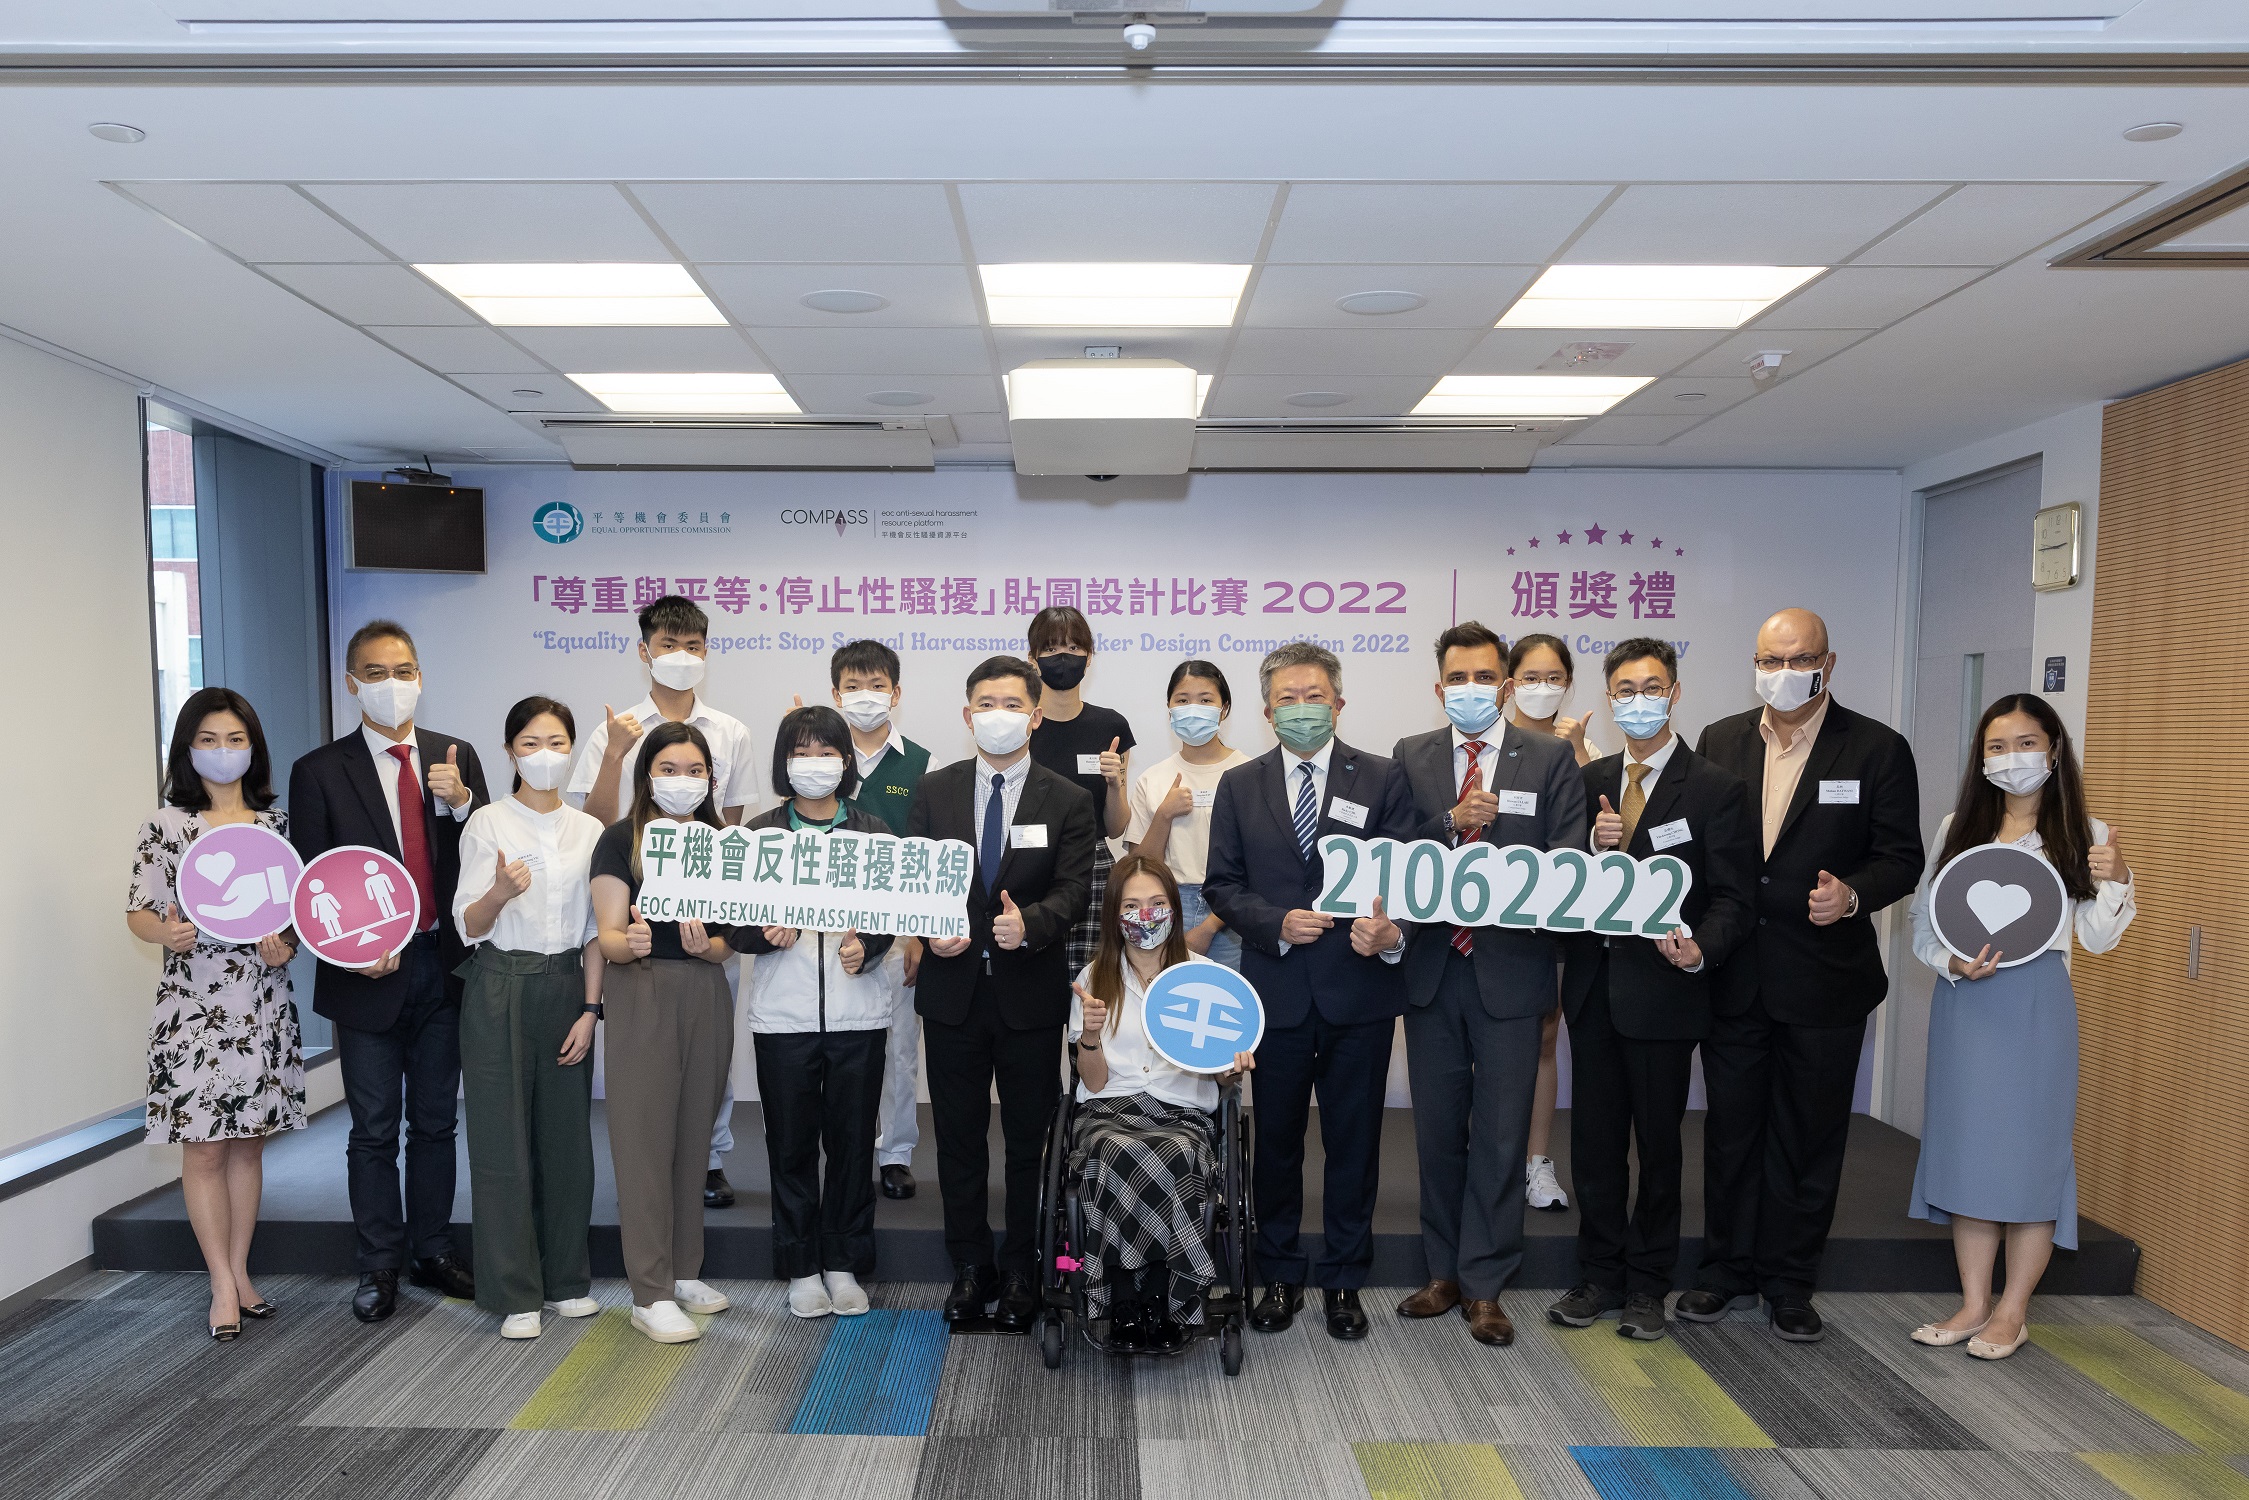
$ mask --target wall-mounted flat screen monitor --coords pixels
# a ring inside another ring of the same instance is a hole
[[[486,572],[483,489],[431,485],[353,481],[350,496],[351,565],[352,569],[479,574]]]

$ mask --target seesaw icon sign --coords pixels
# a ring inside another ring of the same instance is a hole
[[[364,968],[403,948],[422,924],[418,890],[401,862],[383,851],[365,846],[345,846],[325,852],[305,867],[291,908],[299,937],[321,960],[351,968]]]

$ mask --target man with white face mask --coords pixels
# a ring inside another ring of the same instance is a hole
[[[1825,1330],[1811,1300],[1835,1206],[1867,1017],[1888,993],[1873,915],[1914,891],[1923,865],[1916,769],[1909,745],[1897,732],[1832,700],[1836,661],[1823,620],[1806,609],[1786,609],[1763,622],[1754,653],[1757,692],[1767,706],[1707,725],[1695,750],[1747,783],[1750,812],[1762,830],[1755,927],[1719,975],[1712,997],[1712,1032],[1702,1046],[1709,1110],[1705,1131],[1706,1248],[1694,1289],[1681,1294],[1673,1310],[1689,1321],[1713,1321],[1764,1296],[1774,1334],[1791,1342],[1816,1342]]]

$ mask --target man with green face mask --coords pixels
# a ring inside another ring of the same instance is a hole
[[[1257,1053],[1257,1125],[1252,1173],[1258,1220],[1257,1261],[1269,1285],[1250,1321],[1262,1333],[1289,1328],[1308,1282],[1322,1288],[1327,1332],[1340,1340],[1364,1338],[1369,1326],[1358,1296],[1368,1277],[1383,1105],[1395,1023],[1407,1003],[1400,967],[1406,934],[1383,913],[1342,921],[1314,910],[1324,879],[1318,840],[1330,834],[1411,840],[1415,822],[1410,789],[1402,769],[1390,759],[1355,749],[1334,737],[1343,701],[1338,657],[1313,642],[1295,642],[1272,651],[1259,669],[1267,716],[1280,745],[1221,777],[1214,802],[1204,896],[1214,912],[1244,939],[1241,972],[1257,989],[1266,1010],[1266,1032]],[[1316,1088],[1325,1158],[1322,1243],[1316,1266],[1299,1238],[1304,1140]]]

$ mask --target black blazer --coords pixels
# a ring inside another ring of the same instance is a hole
[[[971,942],[962,954],[946,959],[925,948],[915,987],[917,1012],[935,1021],[956,1026],[968,1019],[973,996],[988,961],[1003,1020],[1015,1030],[1062,1025],[1067,1021],[1071,991],[1066,939],[1089,902],[1097,835],[1092,798],[1074,782],[1032,761],[1012,821],[1014,826],[1045,825],[1047,847],[1017,848],[1012,832],[991,895],[985,894],[975,796],[980,760],[973,757],[927,773],[919,783],[908,813],[907,833],[916,837],[961,839],[977,850],[967,901]],[[993,919],[1002,911],[1001,892],[1011,897],[1024,919],[1025,943],[1013,951],[992,945]]]
[[[1651,1040],[1702,1040],[1710,1035],[1712,983],[1755,926],[1754,878],[1759,862],[1759,833],[1749,814],[1746,787],[1737,776],[1688,750],[1682,741],[1665,764],[1624,852],[1643,860],[1661,852],[1682,860],[1693,878],[1678,915],[1701,948],[1705,961],[1700,972],[1684,972],[1661,957],[1652,938],[1573,934],[1566,939],[1568,958],[1563,990],[1565,1013],[1574,1024],[1596,984],[1605,983],[1612,1024],[1623,1037]],[[1625,756],[1619,752],[1581,768],[1586,802],[1595,806],[1604,795],[1612,807],[1622,807]],[[1689,838],[1658,852],[1651,838],[1656,828],[1684,821]]]
[[[1478,840],[1498,845],[1520,844],[1540,849],[1585,846],[1587,799],[1570,744],[1559,736],[1527,733],[1510,722],[1496,741],[1489,785],[1492,792],[1529,791],[1537,797],[1533,814],[1501,814]],[[1474,929],[1471,959],[1484,1008],[1495,1020],[1545,1015],[1556,1002],[1555,967],[1562,953],[1553,933],[1486,926]],[[1408,776],[1417,824],[1412,837],[1451,843],[1443,828],[1443,816],[1459,802],[1459,784],[1453,768],[1453,730],[1449,727],[1399,740],[1393,754]],[[1405,963],[1410,1004],[1425,1007],[1437,997],[1453,929],[1441,924],[1421,924],[1412,931]]]
[[[346,734],[303,755],[291,769],[288,798],[292,842],[306,862],[332,848],[354,845],[378,848],[395,857],[402,856],[375,763],[357,725]],[[417,727],[413,737],[423,773],[420,803],[435,884],[440,950],[449,1001],[458,1002],[463,984],[451,972],[467,957],[451,913],[459,877],[459,846],[465,818],[436,815],[427,785],[428,768],[444,762],[448,750],[458,750],[457,768],[471,795],[470,812],[490,801],[476,751],[468,742]],[[403,968],[376,980],[326,962],[319,964],[314,990],[315,1012],[357,1030],[384,1031],[394,1024],[407,997],[407,976]]]
[[[1289,910],[1313,908],[1324,885],[1324,864],[1317,841],[1335,832],[1365,838],[1413,838],[1412,798],[1403,770],[1391,759],[1355,749],[1338,740],[1333,745],[1312,858],[1304,859],[1294,831],[1293,794],[1287,780],[1295,758],[1280,747],[1223,773],[1214,800],[1204,896],[1212,910],[1244,939],[1241,974],[1258,990],[1270,1026],[1298,1026],[1316,1006],[1321,1016],[1338,1025],[1398,1017],[1404,1010],[1403,964],[1354,953],[1350,945],[1351,919],[1340,917],[1314,942],[1280,950],[1282,921]],[[1367,808],[1365,827],[1354,826],[1333,816],[1337,797]]]
[[[1888,983],[1872,919],[1877,912],[1912,893],[1924,871],[1917,774],[1910,746],[1894,729],[1831,700],[1771,852],[1758,869],[1755,959],[1729,964],[1716,1001],[1722,1014],[1739,1014],[1756,996],[1772,1018],[1792,1025],[1839,1026],[1861,1022],[1886,996]],[[1762,708],[1718,720],[1705,728],[1695,750],[1742,778],[1761,850],[1765,745],[1759,730]],[[1857,913],[1823,928],[1810,923],[1807,902],[1822,869],[1851,887],[1860,899]],[[1856,801],[1819,801],[1821,782],[1855,783]]]
[[[895,832],[882,817],[845,802],[843,819],[836,827],[838,831],[890,835]],[[728,945],[737,953],[760,954],[777,951],[765,938],[763,925],[741,925],[727,930]],[[864,951],[861,974],[870,973],[877,967],[896,940],[895,934],[862,933],[860,937]],[[741,825],[747,830],[790,829],[790,802],[785,800]]]

